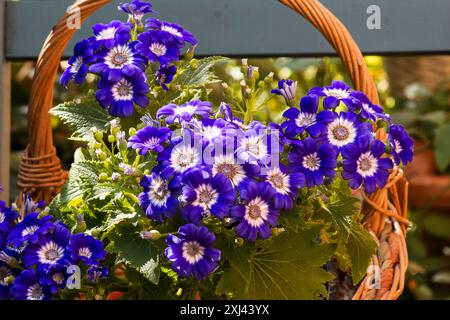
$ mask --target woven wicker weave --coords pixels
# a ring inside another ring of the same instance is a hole
[[[19,172],[19,185],[24,193],[29,194],[38,199],[50,201],[60,190],[68,175],[62,169],[53,144],[49,111],[52,106],[53,86],[61,57],[75,31],[67,27],[67,20],[70,16],[66,14],[57,24],[47,38],[38,60],[30,101],[28,122],[30,142],[22,159]],[[406,229],[408,225],[407,214],[407,183],[400,168],[395,168],[392,172],[386,187],[369,196],[362,194],[362,223],[373,235],[379,246],[378,253],[372,258],[372,264],[365,278],[360,284],[352,299],[395,299],[402,293],[408,260],[405,241]],[[316,0],[278,0],[282,3],[301,14],[319,30],[335,49],[344,63],[356,89],[365,92],[372,101],[379,102],[375,85],[369,73],[361,52],[347,30],[338,19]],[[95,11],[112,0],[77,0],[73,5],[80,8],[82,23]],[[377,133],[379,139],[387,140],[383,131]]]

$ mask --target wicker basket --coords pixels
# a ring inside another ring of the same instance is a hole
[[[53,87],[59,64],[64,51],[75,31],[67,27],[67,13],[54,27],[46,40],[38,60],[30,99],[28,123],[30,142],[22,158],[19,173],[19,186],[23,192],[31,195],[37,199],[49,201],[59,192],[67,177],[67,173],[63,171],[53,145],[50,115],[49,111],[52,106]],[[362,223],[374,236],[379,246],[378,253],[372,257],[372,265],[353,296],[354,300],[369,299],[397,299],[403,290],[408,260],[405,237],[408,224],[407,215],[407,183],[400,168],[395,168],[392,172],[386,187],[369,196],[361,194],[363,200],[361,205]],[[356,89],[364,92],[377,104],[378,98],[376,88],[365,63],[361,52],[348,31],[337,18],[316,0],[278,0],[299,13],[313,24],[333,46],[343,61]],[[81,22],[83,22],[98,9],[112,1],[110,0],[78,0],[73,4],[81,9]],[[379,139],[386,140],[386,134],[381,131],[377,133]]]

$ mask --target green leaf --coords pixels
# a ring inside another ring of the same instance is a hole
[[[372,236],[359,222],[355,222],[351,225],[350,234],[347,245],[347,250],[352,266],[351,268],[352,272],[353,283],[357,284],[361,281],[365,274],[370,263],[371,258],[377,249],[377,245]]]
[[[257,243],[256,249],[247,244],[234,250],[234,254],[228,255],[231,268],[223,273],[216,289],[217,295],[225,294],[236,299],[318,299],[328,296],[324,283],[332,279],[331,274],[327,273],[322,267],[328,261],[335,251],[335,245],[318,245],[314,241],[320,231],[320,226],[296,232],[290,229],[279,236]]]
[[[203,87],[207,85],[215,83],[220,81],[215,75],[212,69],[217,63],[227,61],[228,58],[216,56],[212,56],[214,57],[209,57],[198,60],[198,67],[194,69],[191,64],[178,76],[176,82],[184,86],[192,87],[196,88],[199,87]]]
[[[329,213],[335,226],[338,229],[339,235],[346,243],[350,235],[352,222],[352,218],[358,209],[358,205],[357,205],[360,201],[359,199],[353,196],[349,195],[341,195],[333,199],[329,204],[322,206],[325,212]]]
[[[100,231],[107,231],[111,229],[117,225],[125,221],[129,221],[135,219],[137,215],[136,213],[131,213],[129,214],[125,213],[121,213],[109,218],[108,219],[102,226],[101,225]]]
[[[428,233],[436,237],[449,241],[450,239],[450,217],[447,215],[434,214],[426,217],[423,221],[424,226]]]
[[[118,254],[118,262],[124,262],[135,268],[138,271],[146,278],[154,284],[158,284],[160,276],[159,260],[160,248],[152,241],[141,239],[138,234],[136,234],[131,230],[120,233],[118,228],[117,232],[111,233],[108,237],[112,242],[108,245],[108,249]]]
[[[439,128],[436,132],[434,143],[436,159],[438,167],[441,172],[445,172],[450,163],[450,149],[448,146],[448,138],[450,135],[450,123]]]
[[[106,110],[100,107],[93,94],[88,94],[86,97],[61,104],[51,109],[51,114],[61,119],[65,123],[72,126],[75,130],[70,139],[80,141],[88,141],[90,136],[90,130],[93,126],[99,129],[104,129],[107,124],[111,119]]]

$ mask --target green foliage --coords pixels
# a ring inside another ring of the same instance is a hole
[[[436,160],[440,171],[444,173],[450,164],[450,151],[448,139],[450,135],[450,123],[447,124],[437,129],[434,141]]]
[[[227,61],[228,58],[216,56],[212,56],[198,60],[193,60],[181,73],[177,78],[175,82],[183,86],[193,88],[198,88],[207,86],[214,83],[220,82],[221,81],[217,78],[212,70],[214,66],[218,63]]]
[[[439,238],[443,240],[450,241],[450,218],[445,214],[436,214],[425,217],[423,221],[423,225],[427,232],[435,237]]]
[[[216,290],[217,294],[225,294],[237,299],[318,299],[326,297],[327,293],[324,283],[333,277],[322,268],[334,253],[335,247],[331,245],[319,245],[315,243],[320,229],[316,227],[296,232],[290,229],[277,237],[273,237],[268,240],[259,242],[253,248],[248,244],[243,247],[236,247],[234,254],[226,255],[231,265],[230,269],[224,272]]]
[[[61,104],[51,109],[51,114],[57,117],[67,124],[73,127],[74,131],[70,139],[82,141],[89,141],[90,135],[91,137],[90,129],[94,127],[103,130],[111,119],[106,110],[100,107],[92,91],[88,95],[82,98]]]

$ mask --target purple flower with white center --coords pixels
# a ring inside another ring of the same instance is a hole
[[[53,222],[53,216],[45,216],[39,219],[39,213],[35,212],[27,214],[21,222],[9,233],[8,238],[8,245],[14,248],[20,248],[26,243],[36,244],[42,237],[54,231],[56,226]]]
[[[88,66],[96,61],[96,57],[95,57],[92,43],[92,39],[87,39],[77,43],[74,48],[74,56],[71,57],[68,62],[69,66],[63,73],[60,79],[60,84],[66,87],[72,79],[78,86],[84,83],[89,70]]]
[[[66,249],[71,235],[69,230],[61,224],[57,224],[53,233],[45,235],[44,237],[40,238],[38,242],[27,246],[24,250],[22,260],[26,268],[36,265],[44,265],[48,266],[58,264],[64,264],[66,259]]]
[[[50,293],[47,286],[42,286],[39,282],[39,280],[34,270],[31,269],[22,271],[19,277],[16,278],[13,285],[10,290],[12,297],[16,300],[47,300],[51,298]]]
[[[11,223],[15,221],[18,217],[19,216],[18,212],[11,208],[6,206],[6,204],[4,201],[0,201],[0,232],[8,232],[11,228]]]
[[[393,168],[393,163],[391,159],[381,157],[385,152],[386,148],[385,144],[379,140],[376,140],[369,136],[361,136],[356,142],[349,145],[342,149],[342,154],[344,159],[342,177],[347,180],[349,180],[349,186],[353,189],[357,189],[364,183],[366,192],[370,194],[376,191],[377,187],[382,188],[385,186],[389,177],[389,170]]]
[[[152,4],[144,1],[136,0],[131,1],[133,2],[127,3],[121,3],[117,8],[121,11],[129,14],[129,21],[131,22],[136,21],[138,25],[141,25],[143,17],[145,14],[154,12],[153,9]]]
[[[160,66],[156,74],[156,79],[163,89],[163,90],[168,91],[167,83],[168,84],[170,84],[173,80],[174,77],[177,72],[177,68],[174,64],[169,66]]]
[[[59,264],[55,264],[48,267],[41,265],[38,266],[37,271],[37,275],[39,279],[39,284],[43,287],[48,288],[49,292],[54,295],[58,293],[58,291],[65,288],[68,277],[67,271],[67,267],[63,265]]]
[[[223,115],[225,120],[229,122],[231,122],[234,120],[233,113],[231,108],[227,103],[223,102],[220,103],[219,109],[216,115],[216,117],[219,115]]]
[[[284,112],[283,116],[289,119],[280,126],[285,129],[286,135],[291,138],[303,133],[306,130],[311,136],[316,137],[325,131],[326,131],[326,124],[330,122],[334,119],[333,113],[329,110],[325,110],[317,114],[319,100],[317,96],[306,96],[301,99],[300,106],[300,110],[296,108],[290,108]]]
[[[77,264],[80,262],[84,264],[89,266],[94,265],[98,265],[99,261],[105,259],[106,255],[106,252],[103,247],[103,243],[99,240],[96,239],[91,236],[80,233],[71,236],[70,242],[67,248],[68,255],[72,263]]]
[[[413,160],[414,150],[414,143],[402,125],[394,124],[390,126],[389,133],[389,140],[391,147],[391,152],[394,159],[396,165],[399,165],[401,161],[405,166]]]
[[[278,82],[278,88],[271,91],[271,93],[278,95],[280,95],[284,97],[288,105],[291,105],[291,102],[295,99],[296,95],[297,87],[297,82],[289,79],[285,80],[286,79],[283,79]]]
[[[180,180],[177,176],[169,181],[154,173],[152,175],[143,177],[140,184],[145,189],[139,196],[139,202],[147,217],[155,221],[163,221],[163,217],[170,218],[176,213],[179,205],[178,197],[180,186]]]
[[[257,165],[262,164],[266,164],[270,161],[271,153],[272,151],[276,152],[276,150],[272,150],[272,135],[265,130],[255,129],[251,129],[247,131],[239,134],[238,133],[237,142],[236,155],[239,160],[247,164]]]
[[[218,263],[221,258],[221,252],[212,246],[216,239],[215,235],[204,226],[197,226],[193,224],[188,224],[179,228],[177,236],[171,234],[167,237],[166,242],[168,246],[165,251],[165,255],[169,261],[173,262],[172,268],[180,277],[189,277],[192,273],[197,280],[204,279],[217,269]]]
[[[161,21],[155,18],[149,18],[146,22],[146,28],[160,31],[161,32],[166,33],[176,39],[181,47],[185,45],[186,42],[195,45],[199,42],[197,40],[193,34],[183,28],[178,24]]]
[[[164,32],[153,30],[139,34],[138,39],[138,43],[136,46],[136,50],[142,55],[148,58],[152,62],[158,62],[162,65],[170,65],[173,61],[177,61],[180,55],[178,43],[174,37]]]
[[[140,149],[139,154],[144,155],[151,151],[161,153],[164,149],[164,143],[170,139],[172,132],[169,128],[165,127],[160,128],[150,127],[148,126],[138,131],[135,135],[129,138],[128,143],[128,147],[135,149]]]
[[[193,116],[198,116],[203,119],[209,117],[211,113],[212,104],[207,101],[194,100],[187,103],[183,104],[179,106],[175,104],[169,104],[160,108],[157,112],[157,117],[160,118],[165,117],[166,123],[171,124],[176,122],[181,123],[185,121],[189,121],[195,117]]]
[[[385,120],[390,121],[390,117],[384,113],[383,107],[373,104],[365,94],[361,92],[352,92],[352,97],[351,99],[352,103],[349,107],[349,109],[355,112],[360,112],[359,114],[362,118],[376,122],[377,120],[381,119]]]
[[[296,197],[299,189],[306,186],[305,174],[298,172],[289,173],[287,169],[282,166],[277,166],[279,167],[270,168],[265,172],[263,176],[266,182],[275,190],[274,201],[274,205],[273,205],[275,209],[281,209],[290,210],[293,206],[293,202],[292,198]]]
[[[88,269],[87,274],[88,280],[92,282],[97,283],[102,279],[104,279],[108,277],[109,273],[109,271],[107,267],[92,266]]]
[[[103,46],[107,49],[111,49],[118,45],[126,45],[129,41],[131,37],[131,32],[132,24],[128,23],[124,23],[120,21],[115,20],[108,24],[97,24],[92,27],[95,36],[96,44],[100,46],[104,45]]]
[[[353,112],[350,111],[346,112],[342,112],[339,114],[334,114],[334,120],[327,124],[327,128],[323,135],[321,135],[321,140],[325,143],[331,144],[339,149],[351,143],[355,142],[356,138],[365,135],[373,135],[373,131],[371,123],[367,122],[361,122],[358,117],[358,115]]]
[[[155,167],[154,171],[159,173],[163,178],[167,178],[173,175],[178,175],[183,173],[192,168],[197,166],[201,164],[202,158],[202,149],[194,143],[193,139],[189,139],[192,141],[187,141],[183,140],[181,141],[171,148],[165,148],[162,152],[158,154],[157,161],[160,163]]]
[[[226,133],[228,129],[234,129],[234,126],[231,126],[226,120],[219,118],[217,119],[204,119],[200,121],[194,119],[189,123],[193,128],[193,133],[195,137],[200,137],[203,146],[211,145],[212,148],[215,143],[225,143]]]
[[[308,95],[315,95],[321,97],[325,97],[323,104],[324,108],[329,109],[333,109],[340,105],[341,100],[346,106],[350,107],[352,104],[351,95],[352,97],[352,92],[350,86],[349,86],[343,82],[339,81],[332,81],[331,86],[321,87],[315,87],[311,89],[308,93]]]
[[[231,184],[230,180],[224,175],[219,173],[213,176],[212,174],[201,169],[193,169],[186,173],[183,178],[183,202],[188,203],[182,210],[182,215],[186,220],[197,224],[200,223],[202,218],[210,216],[212,214],[221,219],[225,217],[228,213],[235,200],[236,194],[234,189]]]
[[[135,49],[136,42],[122,45],[117,45],[111,48],[102,50],[102,52],[97,55],[98,59],[96,63],[90,66],[89,71],[94,73],[101,74],[105,78],[120,78],[122,74],[130,76],[136,73],[144,72],[147,65],[147,60],[138,54]],[[109,74],[113,73],[113,75]]]
[[[129,117],[133,115],[135,111],[134,108],[134,103],[143,108],[147,107],[149,103],[149,98],[146,96],[149,91],[149,87],[146,81],[146,77],[144,73],[137,72],[132,75],[128,75],[122,74],[121,77],[103,78],[99,81],[98,86],[99,89],[96,93],[96,97],[102,108],[109,108],[108,110],[110,115],[120,117]]]
[[[234,231],[241,237],[254,242],[257,238],[266,239],[271,235],[271,230],[270,226],[276,226],[278,222],[279,211],[273,207],[272,202],[276,192],[268,182],[256,182],[252,180],[245,184],[245,185],[241,190],[241,196],[242,204],[234,207],[231,210],[231,216],[239,222]]]
[[[213,175],[221,174],[225,176],[231,183],[233,187],[240,187],[250,176],[254,176],[259,173],[259,167],[254,165],[240,164],[234,154],[216,154],[213,159],[212,170]]]
[[[336,175],[337,159],[338,152],[336,148],[328,144],[324,144],[319,147],[313,138],[307,138],[288,155],[289,161],[293,170],[302,172],[305,177],[307,187],[321,186],[324,182],[324,177],[332,178]]]

